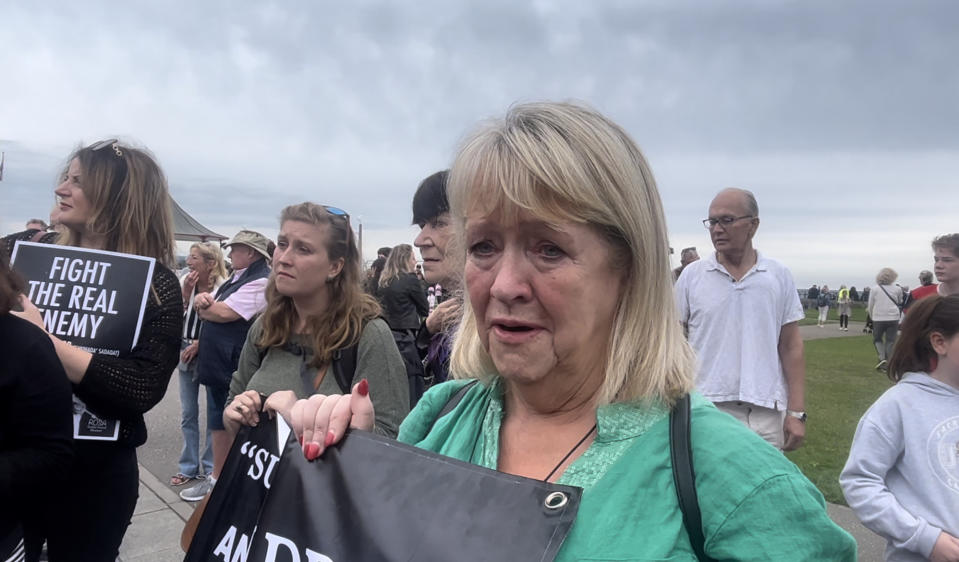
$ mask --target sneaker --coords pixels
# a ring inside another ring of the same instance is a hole
[[[882,360],[874,367],[878,370],[885,370],[887,366],[887,360]]]
[[[208,477],[199,481],[194,485],[179,492],[179,495],[182,500],[190,502],[194,502],[202,500],[212,489],[215,483],[212,477]]]

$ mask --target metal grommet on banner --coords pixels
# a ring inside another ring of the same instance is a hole
[[[565,493],[556,491],[549,494],[544,501],[544,506],[548,509],[558,509],[564,507],[568,502],[568,497]]]

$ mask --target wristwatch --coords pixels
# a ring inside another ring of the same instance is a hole
[[[802,422],[805,423],[807,419],[807,413],[804,411],[787,410],[786,413],[787,415],[798,419]]]

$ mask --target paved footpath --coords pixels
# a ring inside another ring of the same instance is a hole
[[[140,495],[135,513],[120,550],[120,559],[124,562],[168,562],[181,561],[184,555],[179,546],[179,537],[184,523],[192,513],[194,504],[182,501],[176,493],[183,488],[170,488],[167,483],[175,469],[180,445],[179,420],[179,396],[177,375],[174,374],[164,400],[146,416],[150,437],[148,442],[137,451],[140,462]],[[860,562],[882,561],[885,541],[864,527],[849,507],[829,503],[827,512],[834,521],[854,536],[858,542]],[[829,338],[862,336],[863,323],[851,323],[848,332],[838,331],[838,324],[828,324],[822,328],[815,326],[801,326],[800,331],[804,340]],[[206,411],[202,401],[200,412]]]

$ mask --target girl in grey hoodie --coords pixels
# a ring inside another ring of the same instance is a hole
[[[917,302],[907,315],[888,367],[889,378],[898,383],[883,394],[863,416],[858,426],[847,462],[840,476],[840,483],[848,502],[865,526],[887,539],[886,561],[959,560],[959,403],[959,296],[931,296]]]

